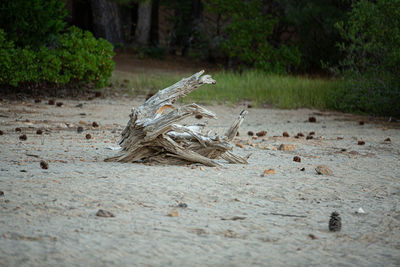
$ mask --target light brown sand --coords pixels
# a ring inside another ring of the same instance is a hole
[[[240,266],[259,265],[304,266],[317,265],[398,266],[400,259],[400,135],[398,124],[372,122],[367,117],[302,110],[250,109],[236,141],[245,144],[245,148],[234,147],[234,151],[242,156],[252,152],[248,165],[227,165],[223,168],[168,166],[149,166],[141,164],[106,163],[102,160],[117,153],[106,148],[117,144],[121,130],[127,122],[131,107],[140,103],[126,99],[96,99],[89,101],[63,100],[63,107],[3,100],[0,104],[0,128],[4,133],[0,138],[0,191],[5,192],[0,198],[0,266],[7,266],[194,266]],[[220,119],[210,122],[211,129],[222,134],[243,107],[210,106]],[[329,216],[332,211],[338,211],[342,219],[342,231],[334,233],[328,231]],[[322,164],[326,165],[334,172],[333,176],[317,175],[314,168]],[[268,130],[266,137],[253,140],[245,134],[249,131]],[[313,130],[317,139],[309,140],[292,138],[299,132],[306,134]],[[96,213],[100,208],[116,214],[114,218],[97,217]],[[272,150],[282,144],[295,144],[297,149],[291,151]],[[15,127],[21,127],[28,140],[20,142]],[[75,132],[80,120],[87,122],[83,134]],[[263,170],[274,168],[277,174],[261,176]],[[40,159],[49,162],[49,170],[40,169]],[[37,135],[35,130],[41,127],[49,130],[42,135]],[[318,123],[308,123],[308,116],[315,116]],[[100,124],[99,129],[89,126],[94,120]],[[166,215],[173,210],[178,212],[177,218]],[[294,156],[302,157],[300,163],[292,161]],[[365,214],[354,213],[361,207],[365,210]],[[187,208],[176,207],[179,203],[187,203]],[[279,137],[285,130],[291,137]],[[93,139],[85,140],[86,133],[92,134]],[[364,146],[357,145],[357,140],[365,140]],[[295,215],[300,217],[289,217],[276,214]],[[365,125],[359,125],[359,120],[365,120]],[[74,107],[83,102],[83,108]],[[391,143],[383,142],[389,136]]]

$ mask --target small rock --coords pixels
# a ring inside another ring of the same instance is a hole
[[[299,156],[295,156],[293,159],[293,161],[297,162],[301,162],[301,158]]]
[[[286,151],[291,151],[295,149],[296,147],[295,145],[291,144],[281,144],[279,148],[279,150]]]
[[[303,137],[304,137],[304,134],[300,132],[296,134],[298,135],[296,136]]]
[[[337,140],[343,140],[343,137],[337,137]]]
[[[87,138],[88,140],[92,138],[91,134],[87,133],[89,134],[86,134],[85,138],[86,136],[86,140]]]
[[[92,124],[92,127],[96,128],[100,126],[99,125],[98,123],[94,121]]]
[[[320,165],[315,168],[316,172],[320,175],[333,175],[333,171],[330,169],[325,165]]]
[[[18,127],[16,129],[15,127],[15,132],[22,132],[22,129]]]
[[[312,130],[309,134],[310,136],[315,135],[315,132],[313,131]]]
[[[389,137],[385,139],[384,142],[391,142],[391,139]]]
[[[84,131],[82,130],[84,130],[82,126],[78,126],[77,129],[77,133],[80,133]]]
[[[256,134],[258,137],[262,137],[266,135],[267,133],[268,132],[264,130],[262,131],[256,133]]]
[[[86,122],[82,120],[78,122],[80,123],[78,124],[85,125],[86,125]]]
[[[37,98],[33,101],[36,103],[40,103],[41,101],[41,99],[39,98]]]
[[[309,140],[314,138],[312,135],[308,135],[306,138],[306,140]]]
[[[4,133],[1,129],[0,131],[0,135],[3,135]]]
[[[359,125],[364,125],[364,121],[359,121]]]
[[[182,208],[186,208],[189,206],[185,203],[182,203],[182,202],[178,204],[177,207]]]
[[[365,214],[365,212],[361,206],[356,212],[358,214]]]
[[[80,103],[76,105],[75,106],[75,107],[80,108],[84,107],[83,106],[83,105],[84,104]]]
[[[95,97],[101,97],[102,95],[102,93],[98,91],[96,92],[95,93]]]
[[[4,196],[4,192],[2,191],[0,191],[0,196]]]
[[[46,161],[42,160],[40,162],[40,167],[43,169],[48,169],[49,165]]]
[[[276,171],[273,169],[268,169],[264,171],[263,174],[265,175],[276,174]]]
[[[309,234],[308,236],[312,239],[314,240],[318,238],[313,234]]]
[[[365,141],[359,140],[357,144],[360,145],[365,145]]]
[[[254,134],[254,132],[250,131],[249,130],[247,134],[250,136],[253,136]]]
[[[316,122],[316,118],[314,117],[309,117],[308,121],[309,119],[309,122],[314,123]]]
[[[63,106],[63,102],[58,102],[57,101],[56,106],[59,107]]]
[[[203,167],[201,165],[199,169],[202,171],[204,171],[206,169]]]
[[[283,137],[289,137],[290,136],[287,132],[283,132],[282,136],[283,134]]]
[[[299,170],[301,171],[305,171],[305,168],[304,167]]]
[[[178,217],[179,215],[178,211],[174,210],[170,210],[172,211],[169,211],[167,215],[170,217]]]
[[[39,129],[36,131],[36,134],[40,135],[43,134],[43,130]]]
[[[245,145],[244,145],[240,143],[238,143],[234,144],[238,147],[239,147],[243,149],[245,148]]]
[[[114,214],[110,212],[105,210],[99,209],[96,214],[96,216],[101,217],[115,217],[115,215]]]
[[[20,140],[25,141],[27,140],[27,136],[24,134],[22,135],[20,135],[19,138]]]
[[[252,108],[253,106],[250,104],[247,105],[248,108]]]
[[[236,136],[240,136],[240,133],[238,132],[237,131]]]
[[[48,105],[55,105],[55,100],[51,99],[48,101]]]
[[[200,120],[201,119],[204,117],[200,114],[196,114],[198,115],[195,115],[195,118]]]

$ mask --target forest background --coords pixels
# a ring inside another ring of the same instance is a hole
[[[135,88],[135,93],[145,90],[159,90],[180,78],[169,75],[137,75],[127,80],[113,74],[115,54],[123,54],[139,59],[153,58],[159,62],[184,58],[198,63],[200,69],[204,64],[211,65],[218,83],[215,88],[189,96],[190,100],[209,102],[235,102],[246,100],[258,105],[266,104],[286,108],[306,107],[337,110],[376,115],[400,117],[400,0],[230,0],[40,0],[3,0],[0,4],[0,89],[5,91],[53,89],[64,88],[103,88],[111,86]]]

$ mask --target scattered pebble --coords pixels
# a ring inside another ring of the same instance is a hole
[[[81,103],[78,104],[74,107],[81,108],[83,107],[83,104]]]
[[[247,105],[248,108],[252,108],[253,106],[250,104]]]
[[[259,137],[261,137],[266,136],[267,132],[268,131],[263,130],[263,131],[258,132],[255,134]]]
[[[63,102],[58,102],[57,101],[56,106],[59,107],[63,106]]]
[[[266,169],[268,170],[264,170],[263,174],[265,175],[276,174],[276,173],[275,169]]]
[[[304,134],[300,132],[296,134],[298,135],[296,136],[303,137],[304,137]]]
[[[185,203],[182,203],[182,202],[178,204],[177,207],[182,208],[186,208],[189,206]]]
[[[43,130],[39,129],[36,131],[36,134],[40,135],[43,134]]]
[[[195,115],[195,118],[200,120],[201,119],[204,117],[200,114],[196,114],[198,115]]]
[[[105,210],[99,209],[96,214],[96,216],[101,217],[115,217],[115,215],[114,214],[110,212]]]
[[[312,135],[308,135],[306,138],[306,140],[309,140],[314,138]]]
[[[236,136],[240,136],[240,133],[238,132],[237,131]]]
[[[239,147],[243,149],[245,148],[245,145],[244,145],[240,143],[238,143],[234,144],[238,147]]]
[[[254,134],[254,132],[250,131],[249,130],[247,134],[250,136],[253,136]]]
[[[305,171],[305,168],[304,167],[299,170],[301,171]]]
[[[82,126],[78,126],[77,129],[77,133],[80,133],[84,131],[82,130],[84,130]]]
[[[325,165],[320,165],[315,168],[316,172],[320,175],[333,175],[333,171],[330,169]]]
[[[16,129],[15,127],[15,132],[22,132],[22,129],[18,127]]]
[[[98,123],[94,121],[92,124],[92,127],[96,127],[95,128],[99,127],[99,124]]]
[[[343,137],[337,137],[337,140],[343,140]]]
[[[86,139],[91,139],[92,138],[91,134],[87,133],[89,134],[86,134],[85,138],[86,136]]]
[[[365,141],[359,140],[357,144],[360,145],[365,145]]]
[[[48,169],[49,165],[46,161],[42,160],[40,162],[40,167],[43,169]]]
[[[386,142],[391,142],[391,139],[389,137],[384,140]]]
[[[95,93],[95,97],[101,97],[102,95],[102,93],[98,91],[96,92]]]
[[[309,119],[309,122],[314,123],[316,122],[316,118],[314,117],[309,117],[308,121]]]
[[[33,101],[36,103],[40,103],[41,101],[41,99],[39,98],[37,98]]]
[[[358,214],[365,214],[365,212],[361,206],[356,212]]]
[[[291,151],[295,149],[296,147],[295,145],[291,144],[281,144],[279,148],[279,150],[286,151]]]
[[[3,135],[4,133],[1,129],[0,131],[0,135]]]
[[[178,211],[174,210],[168,211],[168,214],[166,214],[170,217],[178,217],[179,215]]]
[[[314,234],[309,234],[308,236],[312,239],[314,239],[312,240],[318,239]]]
[[[329,222],[329,230],[334,232],[336,231],[340,231],[341,229],[341,218],[337,212],[332,212]]]
[[[297,162],[301,162],[301,158],[299,156],[295,156],[293,159],[293,161]]]
[[[202,171],[204,171],[206,169],[203,167],[201,165],[199,169]]]
[[[283,134],[283,137],[289,137],[290,136],[287,132],[283,132],[282,136]]]
[[[364,121],[359,121],[359,125],[364,125]]]
[[[315,135],[315,132],[313,131],[312,130],[309,134],[310,136]]]
[[[85,125],[86,125],[86,122],[82,120],[78,122],[80,123],[78,124]]]
[[[19,138],[20,140],[25,141],[27,140],[27,136],[24,134],[22,135],[20,135]]]
[[[0,191],[0,196],[4,196],[4,192],[2,191]]]
[[[51,99],[48,101],[48,105],[55,105],[55,100]]]

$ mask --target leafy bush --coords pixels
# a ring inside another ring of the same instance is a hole
[[[224,30],[226,35],[224,40],[221,45],[222,50],[226,53],[229,58],[237,59],[241,62],[245,64],[267,72],[285,73],[296,67],[300,64],[300,53],[297,47],[284,45],[273,45],[268,41],[268,37],[272,34],[277,20],[268,15],[264,7],[262,0],[252,0],[248,1],[236,0],[232,1],[220,0],[207,1],[209,9],[214,12],[220,14],[230,19],[230,23]]]
[[[43,46],[36,50],[29,47],[24,48],[16,47],[14,43],[6,39],[6,35],[4,31],[0,29],[0,85],[22,86],[43,83],[48,83],[56,85],[63,85],[76,86],[82,84],[92,84],[98,87],[105,86],[108,80],[111,76],[114,64],[111,57],[114,55],[112,45],[103,39],[96,40],[90,32],[84,32],[76,27],[71,27],[68,32],[61,35],[57,40],[54,48],[50,48]]]
[[[13,41],[16,47],[21,47],[30,46],[36,48],[52,41],[56,38],[60,31],[64,29],[66,25],[64,19],[68,13],[64,8],[64,1],[56,0],[0,0],[0,26],[6,33],[9,41]]]
[[[361,0],[354,3],[353,8],[349,15],[349,19],[346,23],[342,22],[337,24],[337,27],[346,41],[347,42],[339,44],[340,49],[346,54],[346,58],[342,61],[340,65],[342,73],[347,81],[346,86],[336,93],[333,104],[335,108],[351,111],[360,111],[378,115],[383,115],[400,116],[400,26],[400,0],[381,0],[373,1]]]

